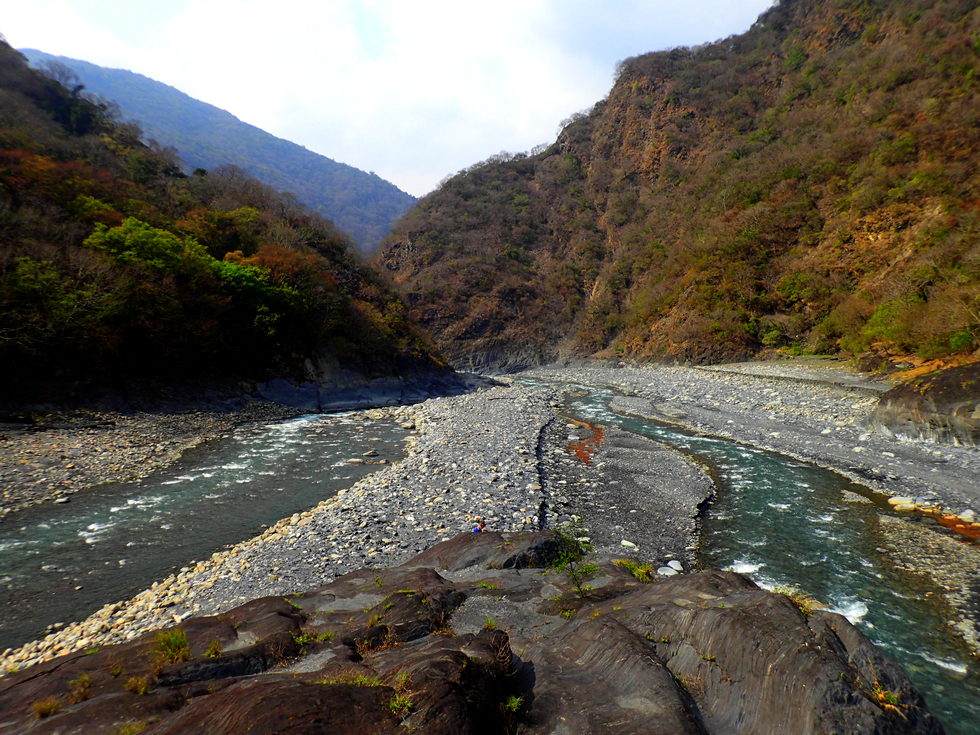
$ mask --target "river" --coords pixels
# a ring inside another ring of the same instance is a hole
[[[693,457],[709,467],[719,491],[704,520],[700,560],[705,567],[726,568],[743,573],[767,589],[779,586],[795,587],[823,602],[831,610],[841,613],[903,665],[949,733],[974,735],[980,718],[980,673],[966,646],[945,627],[946,616],[930,590],[896,569],[883,555],[878,520],[884,514],[896,514],[880,496],[834,472],[778,454],[723,439],[697,435],[663,423],[613,412],[609,407],[614,390],[579,385],[582,395],[570,398],[567,408],[572,417],[602,426],[615,426],[659,441]]]
[[[9,515],[0,522],[0,651],[39,638],[51,624],[81,620],[108,602],[126,599],[196,559],[204,559],[221,548],[252,537],[280,519],[310,508],[378,468],[379,463],[401,459],[406,431],[390,421],[370,421],[357,414],[302,417],[269,425],[242,427],[231,436],[187,452],[178,462],[139,481],[103,485],[74,495],[70,503],[38,505]]]

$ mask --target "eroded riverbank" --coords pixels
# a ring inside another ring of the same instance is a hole
[[[189,450],[229,434],[238,426],[282,420],[300,414],[300,410],[279,404],[259,401],[229,410],[192,410],[174,413],[156,412],[77,411],[43,415],[36,423],[9,423],[0,425],[0,485],[2,492],[0,519],[12,512],[47,501],[68,502],[73,494],[96,485],[137,479],[171,464]]]

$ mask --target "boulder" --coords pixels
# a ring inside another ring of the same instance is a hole
[[[872,427],[893,435],[974,446],[980,443],[980,362],[974,364],[940,370],[896,386],[882,395],[871,419]]]
[[[681,574],[645,584],[611,559],[596,558],[579,571],[587,580],[543,567],[554,557],[555,543],[550,534],[463,533],[397,567],[359,570],[299,596],[261,598],[217,616],[188,619],[169,633],[170,646],[155,631],[123,644],[52,660],[0,678],[0,735],[47,733],[65,735],[127,731],[158,735],[205,731],[211,735],[416,732],[441,735],[497,733],[804,733],[942,733],[941,728],[902,670],[841,616],[820,611],[804,613],[786,596],[766,592],[736,573],[715,571]]]

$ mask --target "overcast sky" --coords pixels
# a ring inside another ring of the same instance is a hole
[[[500,151],[522,151],[553,139],[561,120],[601,99],[611,87],[616,61],[645,52],[711,41],[746,30],[773,0],[331,0],[0,0],[0,31],[15,48],[30,48],[142,73],[228,111],[247,122],[327,156],[376,173],[416,196],[432,190],[443,177]]]

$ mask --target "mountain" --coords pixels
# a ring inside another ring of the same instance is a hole
[[[570,355],[600,355],[706,361],[740,358],[775,349],[872,355],[877,364],[898,354],[973,360],[980,342],[980,108],[977,99],[980,10],[972,0],[783,0],[762,15],[749,31],[714,43],[647,54],[621,62],[614,87],[591,110],[570,117],[554,144],[528,154],[500,155],[461,172],[425,198],[394,228],[379,256],[419,318],[455,364],[497,368],[530,364]]]
[[[87,92],[117,104],[124,118],[136,122],[145,132],[145,138],[176,149],[188,171],[198,168],[210,169],[230,164],[238,167],[276,190],[290,192],[311,209],[334,223],[353,238],[363,252],[372,252],[397,219],[413,205],[416,199],[373,173],[368,173],[318,154],[241,121],[226,111],[195,99],[168,85],[126,70],[105,68],[83,61],[25,48],[23,52],[33,67],[43,69],[48,65],[60,65],[76,76]]]
[[[19,53],[0,42],[0,348],[0,398],[9,403],[83,396],[91,387],[112,388],[127,383],[231,382],[278,377],[322,381],[391,375],[440,365],[424,336],[406,319],[404,305],[376,273],[347,249],[347,238],[329,222],[231,166],[185,176],[172,158],[141,143],[135,126],[116,124],[104,108],[30,68]]]

